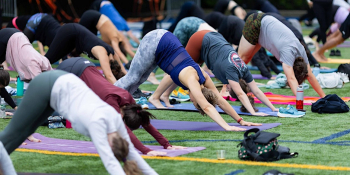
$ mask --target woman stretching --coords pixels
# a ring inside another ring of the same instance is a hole
[[[54,70],[48,72],[42,73],[32,80],[18,109],[10,122],[0,134],[0,139],[9,154],[10,154],[31,134],[55,111],[59,113],[72,123],[73,128],[78,132],[86,136],[90,137],[95,146],[104,165],[109,174],[126,174],[139,171],[136,169],[127,169],[132,167],[134,168],[139,167],[143,174],[157,174],[141,157],[137,152],[131,142],[119,113],[101,99],[86,86],[84,82],[74,75],[60,70]],[[124,161],[124,170],[123,172],[120,162]],[[133,167],[131,161],[135,161],[138,165]]]
[[[206,114],[226,130],[230,131],[235,130],[245,130],[240,128],[229,126],[223,119],[217,111],[214,106],[218,103],[222,109],[239,123],[242,125],[261,125],[243,121],[224,98],[218,98],[220,95],[209,76],[203,72],[201,68],[195,63],[176,37],[171,33],[165,30],[159,29],[150,32],[144,37],[135,56],[128,73],[114,84],[132,93],[136,90],[136,88],[146,80],[149,74],[157,65],[168,74],[158,87],[156,92],[162,94],[173,82],[185,89],[189,89],[191,100],[196,108],[200,111],[201,114]],[[150,96],[150,100],[157,108],[162,106],[159,100],[154,100]],[[167,98],[164,102],[169,101]]]
[[[193,34],[188,43],[186,49],[189,54],[196,63],[201,64],[205,62],[210,70],[214,73],[215,77],[219,79],[223,84],[228,84],[227,88],[235,93],[240,101],[247,110],[247,111],[253,115],[260,116],[266,116],[267,114],[263,113],[259,113],[255,112],[254,108],[251,104],[246,93],[242,89],[239,83],[240,79],[243,79],[248,85],[251,90],[255,96],[273,111],[278,111],[271,103],[261,90],[257,86],[252,76],[244,62],[240,59],[238,55],[233,48],[224,38],[220,33],[204,30]],[[169,96],[172,89],[168,89],[162,96]],[[160,97],[154,95],[159,94],[156,91],[152,97],[159,99]]]
[[[119,31],[126,31],[128,36],[135,42],[138,44],[140,44],[140,42],[137,37],[134,36],[127,23],[123,17],[122,17],[114,6],[110,1],[106,0],[96,0],[92,3],[91,8],[98,11],[102,14],[108,17]]]
[[[313,74],[309,64],[308,58],[304,47],[289,28],[275,18],[263,13],[253,13],[248,17],[243,30],[243,34],[239,46],[238,54],[245,63],[249,63],[257,51],[262,47],[263,47],[270,51],[282,64],[283,69],[287,77],[288,84],[291,88],[292,92],[296,95],[297,86],[303,82],[307,78],[311,85],[321,98],[325,96],[325,95],[316,78]]]
[[[176,146],[172,146],[164,136],[155,128],[150,124],[150,118],[155,118],[152,114],[141,108],[141,106],[137,104],[133,98],[130,93],[125,90],[115,86],[108,82],[96,68],[94,64],[90,62],[86,59],[81,57],[74,57],[76,58],[71,58],[62,62],[57,68],[74,74],[82,79],[90,89],[94,92],[104,101],[113,107],[116,111],[120,113],[127,127],[126,127],[132,143],[134,144],[135,148],[139,150],[144,154],[157,156],[167,154],[164,152],[152,151],[152,150],[144,146],[137,138],[132,131],[137,129],[141,126],[149,133],[166,149],[183,149],[183,147]],[[112,62],[111,65],[115,65]]]
[[[121,49],[123,50],[133,58],[135,54],[134,53],[131,49],[131,46],[129,42],[125,36],[116,28],[110,19],[106,16],[94,10],[89,10],[85,12],[84,12],[81,18],[80,19],[79,23],[88,29],[97,36],[97,31],[100,31],[101,37],[102,40],[109,45],[112,46],[115,52],[125,64],[129,62],[122,52]]]
[[[58,30],[61,26],[57,20],[52,17],[52,16],[45,13],[38,13],[34,15],[29,19],[23,32],[28,38],[31,44],[34,40],[40,41],[38,43],[40,53],[45,56],[44,46],[46,46],[50,47],[51,44]]]
[[[101,67],[106,78],[110,83],[115,83],[116,80],[111,71],[109,61],[114,59],[117,60],[120,65],[122,64],[118,56],[114,52],[113,48],[111,47],[96,36],[83,26],[79,24],[75,24],[69,23],[71,24],[66,24],[59,29],[52,43],[50,48],[45,56],[49,59],[51,64],[57,61],[61,58],[65,56],[74,50],[75,55],[79,55],[84,52],[86,54],[91,58],[96,59],[100,61]],[[121,67],[123,72],[126,73],[125,67]]]

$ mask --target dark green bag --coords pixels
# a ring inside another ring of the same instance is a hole
[[[243,141],[239,144],[237,146],[241,146],[238,152],[238,157],[241,159],[245,160],[264,161],[276,161],[282,159],[297,157],[298,153],[297,152],[291,153],[290,154],[290,149],[288,147],[280,146],[278,143],[277,137],[281,135],[280,134],[261,131],[257,128],[253,128],[245,132]],[[253,132],[254,134],[248,135]]]

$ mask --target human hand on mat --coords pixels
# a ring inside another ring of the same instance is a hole
[[[268,116],[268,114],[261,112],[258,112],[254,113],[250,113],[254,116]]]
[[[12,116],[14,114],[11,112],[5,112],[6,115]]]
[[[165,152],[155,151],[151,151],[146,154],[149,156],[164,156],[168,153]]]
[[[230,127],[224,129],[227,131],[245,131],[246,129],[233,126],[228,126]]]
[[[247,122],[243,120],[240,122],[241,127],[242,126],[260,126],[263,124],[259,123]]]
[[[187,149],[187,147],[180,146],[176,146],[174,145],[172,146],[168,146],[167,149],[170,150],[174,150]]]

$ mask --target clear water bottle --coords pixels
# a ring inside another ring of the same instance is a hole
[[[313,70],[314,71],[312,71],[315,76],[316,78],[317,76],[320,72],[320,64],[315,64]]]
[[[303,110],[303,104],[304,98],[303,87],[304,86],[300,85],[297,87],[296,100],[296,109],[299,110]]]
[[[1,118],[5,118],[6,116],[6,111],[5,113],[6,107],[6,103],[4,99],[5,98],[1,98],[0,107],[1,114]]]

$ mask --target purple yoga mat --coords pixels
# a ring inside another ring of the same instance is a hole
[[[269,79],[266,77],[264,77],[260,74],[252,74],[253,79]],[[276,75],[272,75],[272,77],[276,77]]]
[[[216,123],[212,122],[198,122],[180,121],[160,120],[151,120],[151,124],[157,129],[162,130],[179,130],[200,131],[225,131],[223,128]],[[234,126],[246,129],[258,128],[261,130],[265,130],[273,128],[278,126],[282,124],[280,123],[269,123],[263,124],[260,126],[241,126],[240,124],[236,123],[227,123],[231,126]]]
[[[27,142],[26,141],[27,145],[21,145],[20,148],[31,149],[43,150],[52,151],[66,152],[77,153],[97,153],[97,150],[95,148],[93,143],[89,141],[84,141],[70,140],[51,138],[46,137],[38,133],[34,133],[34,137],[39,139],[43,142],[37,143],[31,142]],[[174,157],[195,152],[206,149],[205,147],[188,147],[187,149],[179,150],[169,150],[165,149],[161,146],[145,145],[147,147],[155,151],[159,151],[166,152],[168,157]],[[141,152],[138,153],[142,154]]]

